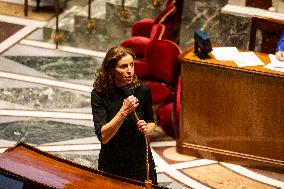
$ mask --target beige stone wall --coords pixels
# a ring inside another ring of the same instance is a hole
[[[272,0],[272,6],[269,10],[277,12],[284,12],[284,0]]]

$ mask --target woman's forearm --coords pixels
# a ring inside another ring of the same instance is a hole
[[[135,108],[139,105],[138,100],[137,98],[132,95],[123,100],[123,104],[121,108],[111,121],[102,126],[101,130],[102,138],[102,143],[105,144],[114,136],[124,121],[127,115],[135,110]]]
[[[105,144],[114,136],[122,124],[125,119],[127,115],[121,108],[118,113],[115,115],[111,121],[102,126],[101,130],[102,138],[102,143]]]

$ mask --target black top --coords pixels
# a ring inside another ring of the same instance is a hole
[[[144,135],[138,131],[133,112],[127,116],[127,117],[115,135],[105,144],[101,143],[101,148],[99,158],[99,164],[98,169],[103,171],[144,182],[146,179],[146,145]],[[101,127],[115,116],[122,106],[125,95],[122,88],[116,88],[113,97],[108,97],[98,92],[94,89],[91,94],[91,101],[94,125],[96,130],[97,137],[101,142]],[[147,123],[154,122],[152,107],[151,91],[146,85],[142,84],[134,91],[134,95],[139,101],[139,105],[136,109],[136,112],[140,120],[145,120]],[[151,151],[149,146],[150,178],[153,184],[157,184],[155,166]]]

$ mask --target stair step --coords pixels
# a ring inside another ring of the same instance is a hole
[[[88,19],[88,6],[83,7],[75,6],[59,15],[59,29],[64,35],[64,39],[61,44],[71,46],[82,48],[86,48],[99,51],[107,51],[111,47],[118,45],[122,40],[131,36],[130,31],[131,26],[137,21],[142,18],[147,17],[154,18],[160,11],[161,7],[155,8],[151,6],[148,0],[131,0],[125,1],[125,8],[130,12],[130,17],[124,18],[119,14],[122,8],[121,4],[121,0],[94,0],[91,4],[91,19],[95,21],[96,29],[89,33],[86,28],[86,23]],[[43,37],[44,41],[51,41],[51,34],[56,28],[56,18],[53,18],[43,29]]]
[[[82,11],[83,7],[75,6],[74,6],[70,9],[65,11],[59,15],[59,22],[58,26],[60,29],[60,30],[72,32],[74,31],[74,15],[75,15]],[[44,27],[45,28],[57,29],[56,28],[56,17],[55,17],[49,21]]]
[[[105,3],[105,1],[98,0],[94,0],[91,4],[91,17],[95,22],[97,28],[101,29],[102,30],[95,31],[102,34],[106,33],[105,32],[103,29],[106,12]],[[75,30],[75,32],[86,32],[86,23],[88,19],[88,6],[86,6],[82,11],[74,16],[75,22],[74,26]]]
[[[106,1],[96,0],[92,2],[91,7],[91,17],[94,21],[96,25],[96,33],[103,34],[107,33],[107,28],[109,27],[110,21],[116,20],[120,17],[119,13],[121,9],[121,0],[108,0]],[[75,31],[82,32],[85,30],[86,23],[88,19],[88,6],[86,6],[82,12],[76,15],[75,16]],[[125,4],[125,8],[130,9],[132,9],[134,13],[131,14],[134,16],[137,11],[137,0],[127,1]],[[135,19],[134,21],[132,15],[130,22],[134,23]],[[115,17],[115,19],[111,18]]]
[[[104,1],[98,0],[94,0],[91,5],[91,19],[95,22],[96,26],[96,33],[104,34],[108,33],[108,35],[113,35],[113,29],[108,32],[110,25],[114,25],[120,27],[118,28],[124,27],[127,33],[129,33],[130,28],[132,24],[141,19],[146,17],[149,18],[153,18],[157,16],[160,12],[164,5],[155,8],[151,6],[151,4],[146,0],[129,0],[125,2],[125,9],[130,13],[130,17],[126,19],[121,16],[120,13],[122,9],[121,0],[108,0]],[[88,6],[86,6],[83,11],[76,15],[75,16],[75,32],[83,32],[86,27],[86,23],[88,19]],[[120,35],[125,32],[121,30],[116,36]],[[130,35],[127,34],[126,37]]]

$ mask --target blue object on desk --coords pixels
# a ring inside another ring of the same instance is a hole
[[[201,59],[206,59],[211,57],[207,54],[212,51],[212,46],[210,41],[206,34],[199,29],[195,29],[194,34],[194,42],[195,40],[194,47],[194,51],[195,55],[199,57]]]
[[[284,51],[284,30],[282,34],[282,35],[278,43],[278,45],[276,49],[276,51]]]

